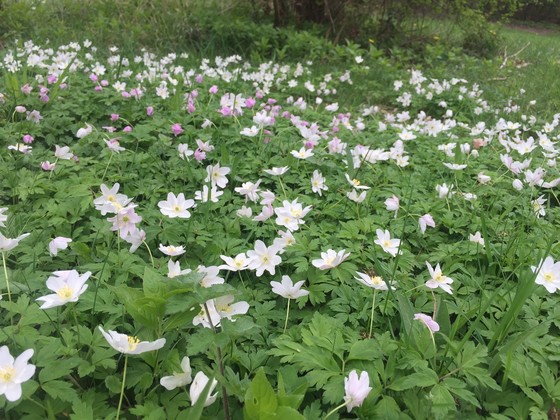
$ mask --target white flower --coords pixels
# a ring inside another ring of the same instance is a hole
[[[357,203],[360,203],[364,201],[366,197],[367,192],[366,191],[362,191],[358,196],[357,190],[353,189],[351,192],[347,193],[347,198]]]
[[[293,150],[292,149],[291,154],[295,157],[299,159],[306,159],[314,155],[311,149],[307,149],[304,147],[302,147],[299,151]]]
[[[312,192],[317,193],[321,196],[322,196],[322,190],[328,190],[328,188],[325,184],[325,179],[322,175],[318,170],[314,170],[312,178],[311,177]]]
[[[368,190],[371,188],[368,186],[362,185],[360,181],[356,179],[351,179],[348,174],[345,174],[345,177],[348,182],[354,189],[361,190]]]
[[[175,262],[174,262],[170,259],[168,262],[168,272],[167,277],[169,278],[173,278],[175,277],[184,275],[189,274],[192,270],[189,269],[181,270],[179,261]]]
[[[355,273],[359,276],[354,278],[361,283],[366,286],[377,290],[386,291],[390,288],[385,281],[379,276],[375,275],[371,275],[366,273],[357,272]],[[395,288],[391,287],[393,291],[393,289]]]
[[[321,253],[321,258],[319,259],[312,260],[312,265],[322,270],[326,270],[337,266],[350,256],[350,253],[345,253],[345,248],[337,252],[331,249]]]
[[[540,217],[545,215],[546,214],[544,205],[547,201],[544,197],[544,195],[540,195],[537,199],[531,201],[534,213],[535,213],[536,217]]]
[[[443,185],[436,185],[436,190],[440,199],[443,199],[454,194],[450,191],[454,188],[452,184],[449,188],[444,182]]]
[[[426,263],[427,267],[429,271],[431,277],[425,284],[428,288],[433,289],[440,288],[446,292],[452,295],[452,290],[449,285],[453,283],[453,279],[448,277],[443,274],[439,264],[436,265],[435,270],[427,261]]]
[[[13,249],[18,245],[20,241],[24,239],[30,235],[30,233],[26,233],[21,235],[16,238],[8,238],[3,235],[0,232],[0,252],[5,252],[9,251]]]
[[[400,239],[391,239],[390,231],[386,230],[376,229],[377,239],[373,242],[382,247],[385,252],[391,254],[394,258],[399,251]]]
[[[214,299],[214,306],[220,317],[229,319],[231,321],[235,321],[233,318],[234,315],[246,314],[249,308],[249,304],[244,301],[234,303],[234,295],[227,295]]]
[[[41,297],[35,300],[44,302],[40,308],[45,309],[63,305],[69,302],[77,302],[80,295],[84,293],[88,286],[85,284],[91,275],[89,271],[80,276],[80,274],[75,270],[67,270],[63,271],[55,271],[47,280],[46,287],[56,293]]]
[[[252,209],[249,207],[243,206],[238,210],[236,212],[237,216],[241,217],[245,217],[250,218],[252,214]]]
[[[212,186],[209,191],[208,185],[203,185],[202,190],[195,192],[195,200],[200,201],[204,203],[210,201],[214,203],[218,203],[220,195],[223,195],[223,191],[218,190],[216,186]]]
[[[168,390],[172,390],[178,387],[181,387],[187,385],[192,382],[192,371],[190,365],[190,358],[185,356],[182,360],[180,365],[182,370],[180,373],[174,372],[172,376],[165,376],[160,379],[160,384]]]
[[[228,167],[220,167],[219,163],[215,164],[217,165],[211,166],[213,165],[208,165],[206,169],[207,171],[207,176],[205,182],[211,181],[213,187],[217,185],[220,188],[225,188],[228,182],[226,175],[230,173],[231,169]]]
[[[195,376],[190,388],[189,393],[192,405],[195,405],[203,391],[210,379],[200,370]],[[217,385],[217,380],[213,379],[205,402],[204,407],[211,405],[216,399],[218,394],[211,395]]]
[[[213,300],[209,300],[204,304],[200,304],[200,311],[193,319],[193,325],[197,326],[201,324],[205,328],[209,328],[216,327],[220,326],[221,322],[221,317],[216,308]],[[209,315],[207,312],[208,309]],[[210,315],[210,318],[207,316]]]
[[[161,349],[165,344],[166,340],[162,338],[152,342],[145,341],[141,341],[136,337],[123,334],[110,330],[106,333],[100,325],[99,329],[111,347],[112,347],[119,352],[126,354],[137,355],[142,353]]]
[[[250,261],[247,269],[256,270],[256,276],[259,277],[267,270],[273,276],[275,273],[275,267],[281,263],[282,259],[277,254],[280,250],[280,248],[274,245],[267,247],[260,239],[255,242],[254,250],[248,250],[247,255]]]
[[[345,393],[344,402],[345,400],[348,413],[355,407],[360,407],[372,389],[369,385],[369,377],[366,371],[361,372],[359,378],[356,371],[352,370],[347,378],[344,379]]]
[[[109,189],[105,184],[101,184],[100,188],[102,193],[102,196],[95,199],[94,202],[95,208],[100,211],[102,215],[106,215],[108,213],[117,213],[128,205],[132,200],[128,198],[125,194],[119,194],[118,191],[120,187],[120,183],[116,183]]]
[[[6,399],[11,402],[17,401],[21,398],[22,392],[21,384],[29,380],[35,372],[36,366],[27,363],[32,356],[35,350],[31,349],[26,350],[15,359],[11,355],[7,346],[2,346],[0,349],[0,395],[5,395]]]
[[[270,284],[272,287],[272,292],[277,294],[285,298],[290,299],[296,299],[300,297],[308,295],[310,291],[302,290],[301,288],[305,280],[299,281],[294,284],[290,277],[283,274],[281,282],[272,281]]]
[[[220,268],[216,266],[210,266],[206,267],[202,265],[198,265],[197,272],[205,274],[204,276],[200,281],[200,285],[205,288],[208,288],[214,285],[219,284],[223,284],[225,280],[221,277],[218,276]]]
[[[64,250],[68,248],[68,244],[73,241],[69,238],[61,237],[57,237],[55,238],[49,242],[49,249],[51,256],[56,256],[59,250]]]
[[[472,234],[469,235],[469,240],[472,242],[480,244],[483,248],[485,246],[485,242],[481,235],[481,234],[478,230],[474,235]]]
[[[177,247],[172,245],[166,246],[160,243],[159,248],[160,251],[165,254],[169,256],[176,256],[184,254],[186,252],[183,246],[179,246]]]
[[[394,211],[395,213],[395,218],[397,217],[398,209],[399,211],[400,202],[399,198],[397,196],[393,195],[393,196],[385,200],[384,204],[385,204],[387,210],[390,211]]]
[[[222,255],[219,256],[227,265],[221,265],[217,268],[231,271],[239,271],[247,269],[250,261],[247,257],[245,253],[240,253],[234,258],[229,257]]]
[[[275,176],[279,176],[285,174],[289,169],[288,165],[284,167],[273,167],[272,169],[268,169],[264,170],[264,172],[270,175]]]
[[[249,137],[254,137],[258,135],[260,130],[259,129],[259,128],[254,125],[250,128],[245,127],[240,133],[242,135]]]
[[[249,200],[253,202],[258,201],[258,196],[259,188],[258,188],[261,182],[260,178],[256,183],[248,182],[243,183],[241,187],[235,187],[235,191],[244,196]]]
[[[189,145],[185,143],[178,144],[178,146],[179,157],[182,159],[187,159],[194,154],[194,151],[189,149]]]
[[[455,170],[461,170],[466,168],[468,166],[465,164],[459,164],[443,163],[443,165],[450,169]]]
[[[517,190],[517,191],[521,191],[523,188],[523,182],[519,179],[515,179],[512,183],[513,188]]]
[[[158,202],[158,206],[162,214],[167,216],[171,218],[190,218],[191,214],[188,210],[196,205],[193,199],[185,200],[184,193],[179,193],[176,197],[171,191],[167,196],[167,200],[163,200]]]
[[[537,275],[535,280],[536,284],[542,285],[546,288],[548,292],[553,293],[560,289],[560,262],[555,262],[551,256],[547,256],[546,258],[539,263],[538,267],[534,266],[531,266],[531,270],[535,273],[535,271]]]
[[[61,147],[57,145],[55,145],[55,157],[62,160],[68,160],[73,159],[74,155],[70,150],[69,146],[65,146]]]

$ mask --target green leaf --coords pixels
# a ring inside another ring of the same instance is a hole
[[[143,291],[145,296],[150,297],[156,297],[163,298],[166,290],[166,286],[164,281],[165,277],[149,267],[145,267],[143,277]]]
[[[449,418],[448,415],[449,411],[455,410],[455,401],[453,397],[446,387],[441,384],[437,384],[431,389],[430,394],[430,398],[432,402],[432,412],[436,419],[442,419]]]
[[[79,400],[74,402],[72,406],[73,412],[70,416],[71,420],[94,420],[94,414],[93,407],[84,401]]]
[[[389,388],[395,391],[401,391],[409,389],[416,387],[420,387],[420,388],[432,386],[438,383],[439,379],[437,374],[432,370],[427,369],[407,376],[399,378],[392,383]]]
[[[306,418],[295,409],[291,407],[285,406],[280,406],[272,417],[269,417],[278,420],[306,420]]]
[[[366,340],[360,340],[354,343],[351,348],[348,356],[346,361],[355,360],[374,360],[384,356],[380,348],[377,344],[375,340],[371,339]]]
[[[64,401],[72,402],[77,400],[78,398],[76,391],[72,387],[69,382],[56,380],[41,384],[41,388],[51,397],[60,399]]]
[[[399,419],[401,411],[397,403],[393,398],[388,396],[384,396],[375,406],[375,413],[377,418],[390,420],[393,419]]]
[[[258,370],[245,396],[245,400],[244,413],[245,419],[252,420],[257,420],[269,418],[276,412],[278,405],[277,398],[271,385],[266,376],[263,368],[261,366]]]

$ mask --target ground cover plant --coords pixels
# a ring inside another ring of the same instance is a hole
[[[156,55],[145,50],[129,56],[114,47],[107,51],[86,41],[53,48],[26,42],[3,52],[0,103],[1,160],[0,225],[2,333],[0,337],[0,406],[6,418],[333,418],[548,418],[560,400],[557,291],[560,287],[557,148],[560,114],[540,118],[520,90],[503,106],[488,102],[478,84],[460,78],[436,79],[416,69],[394,74],[388,106],[355,101],[347,108],[340,105],[359,77],[383,60],[364,52],[351,58],[344,69],[330,73],[312,71],[311,63],[249,62],[237,56],[196,59],[183,54]]]

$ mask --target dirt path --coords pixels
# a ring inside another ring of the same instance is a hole
[[[511,24],[507,24],[506,27],[513,29],[527,32],[539,35],[560,35],[560,27],[557,29],[546,28],[540,27],[526,26],[520,23],[513,23]]]

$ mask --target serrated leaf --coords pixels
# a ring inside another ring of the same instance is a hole
[[[432,370],[423,370],[404,377],[399,378],[390,384],[389,388],[396,391],[401,391],[409,389],[416,387],[420,387],[420,388],[432,386],[438,383],[439,381],[438,375]]]
[[[56,380],[41,384],[41,388],[50,396],[65,401],[72,402],[78,399],[76,391],[74,390],[69,382]]]

